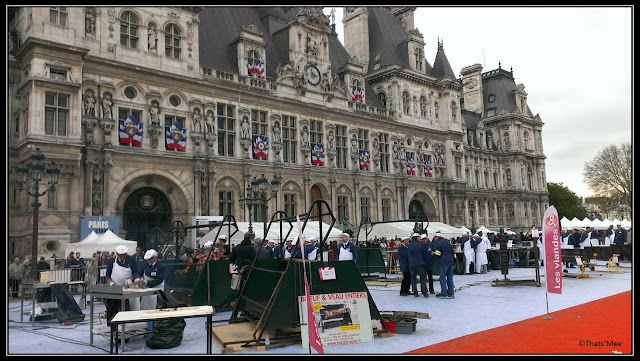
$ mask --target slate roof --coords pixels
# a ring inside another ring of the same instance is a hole
[[[484,99],[483,99],[485,110],[487,109],[496,108],[496,114],[499,114],[503,109],[509,112],[517,110],[516,100],[514,92],[517,87],[512,72],[507,71],[499,67],[497,70],[490,71],[483,74],[483,89]],[[495,99],[493,102],[489,102],[489,97],[491,94],[495,95]],[[527,105],[527,115],[533,116],[531,111]]]

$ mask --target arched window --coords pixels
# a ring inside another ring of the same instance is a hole
[[[387,106],[387,101],[386,94],[384,92],[380,92],[378,95],[380,100],[383,105],[383,106],[386,110]]]
[[[409,115],[410,109],[410,102],[409,93],[406,91],[405,90],[402,94],[403,112],[408,115]]]
[[[180,28],[174,24],[170,24],[165,27],[165,55],[176,59],[180,59],[181,51],[181,37],[182,39]]]
[[[420,97],[420,117],[425,118],[426,118],[427,112],[427,107],[426,98],[424,95]]]
[[[130,11],[124,11],[120,17],[120,42],[122,46],[133,48],[137,48],[139,39],[138,30],[139,25],[139,21],[136,15]]]

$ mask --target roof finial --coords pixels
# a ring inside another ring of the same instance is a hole
[[[501,69],[501,62],[499,62],[499,69]]]

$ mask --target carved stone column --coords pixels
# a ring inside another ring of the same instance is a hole
[[[360,182],[358,178],[354,177],[353,181],[354,187],[354,209],[355,219],[354,223],[358,226],[360,225],[361,219],[361,214],[359,205],[360,199],[360,195],[359,188]]]
[[[107,216],[111,216],[113,213],[109,196],[110,188],[110,171],[113,166],[112,160],[109,153],[103,162],[103,190],[102,205],[103,215]]]

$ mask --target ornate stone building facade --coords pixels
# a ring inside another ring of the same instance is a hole
[[[56,192],[42,199],[38,253],[48,255],[69,242],[77,242],[80,216],[121,216],[121,236],[136,240],[153,227],[168,229],[174,220],[189,224],[194,216],[232,214],[239,222],[248,220],[247,208],[239,201],[254,177],[280,178],[278,196],[269,202],[269,210],[285,210],[289,215],[305,213],[314,199],[326,200],[339,221],[355,223],[422,218],[458,226],[527,228],[539,222],[548,204],[540,116],[531,114],[523,84],[516,84],[512,72],[500,68],[484,73],[479,63],[461,69],[459,78],[454,75],[439,39],[433,67],[425,58],[426,39],[414,26],[414,8],[344,8],[345,45],[338,41],[334,26],[320,8],[74,7],[9,7],[8,102],[8,137],[9,255],[30,254],[32,200],[16,185],[15,168],[20,161],[28,162],[32,147],[37,147],[62,170]]]

